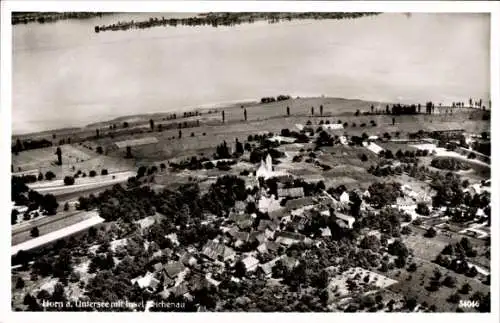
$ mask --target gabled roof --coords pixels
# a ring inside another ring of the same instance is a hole
[[[261,268],[266,275],[268,275],[272,274],[272,269],[275,265],[277,261],[282,259],[283,257],[284,256],[279,256],[266,263],[260,265]]]
[[[259,260],[251,256],[249,256],[242,260],[242,261],[245,266],[247,271],[249,271],[255,269],[258,264],[259,264]]]
[[[292,257],[284,256],[281,260],[284,265],[290,269],[292,269],[298,265],[299,262],[300,261]]]
[[[249,236],[249,241],[253,241],[256,240],[260,242],[264,242],[266,239],[266,237],[264,233],[257,231],[252,231]]]
[[[149,286],[148,284],[148,289],[152,291],[156,291],[156,290],[158,287],[160,283],[160,281],[158,279],[154,278],[153,277],[150,281]]]
[[[257,230],[259,231],[263,231],[267,228],[268,228],[273,231],[277,229],[278,228],[278,224],[270,220],[260,220]]]
[[[224,245],[224,244],[216,242],[216,241],[211,240],[206,243],[204,247],[203,246],[202,254],[209,258],[213,260],[215,260],[220,256],[224,259],[235,255],[235,253],[233,249]]]
[[[278,190],[277,192],[279,197],[286,197],[297,198],[304,197],[304,191],[302,187],[295,187],[291,188],[278,188]]]
[[[164,269],[166,273],[170,278],[174,278],[181,272],[185,269],[185,267],[182,263],[178,261],[179,262],[175,262],[169,263],[164,265]]]
[[[277,251],[279,248],[280,247],[278,243],[271,241],[267,241],[266,244],[267,249],[273,251]]]
[[[300,208],[305,206],[314,204],[314,202],[312,198],[310,197],[302,197],[304,198],[292,199],[287,201],[285,205],[286,209],[288,210],[292,210]]]
[[[161,271],[163,267],[162,263],[160,262],[159,262],[153,265],[153,267],[155,272]]]
[[[172,292],[177,296],[181,296],[187,294],[189,291],[187,282],[183,281],[182,283],[172,288]]]

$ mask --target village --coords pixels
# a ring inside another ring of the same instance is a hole
[[[484,146],[489,143],[489,132],[458,128],[426,129],[406,129],[403,118],[374,111],[373,105],[348,116],[331,114],[326,104],[308,115],[287,116],[278,121],[290,127],[272,131],[254,131],[267,123],[274,128],[277,119],[253,121],[256,127],[230,141],[226,136],[212,149],[187,149],[181,156],[137,163],[138,159],[157,149],[164,140],[198,140],[181,136],[181,130],[173,129],[168,133],[135,134],[124,139],[106,138],[102,129],[98,139],[82,143],[91,147],[104,147],[105,159],[124,160],[136,159],[136,163],[87,180],[75,177],[77,183],[27,184],[32,190],[56,195],[59,200],[67,201],[69,211],[91,222],[86,226],[46,239],[49,233],[23,238],[13,253],[13,309],[52,310],[42,306],[43,300],[79,302],[122,300],[144,304],[140,311],[318,311],[351,312],[406,311],[410,312],[489,311],[490,255],[490,159]],[[462,115],[488,113],[483,111],[450,111],[435,118],[446,118],[447,122]],[[471,308],[460,307],[461,300],[476,300],[478,306]],[[23,206],[17,217],[23,226],[21,213],[41,211]],[[244,121],[234,122],[234,128],[248,121],[245,106]],[[154,305],[163,302],[183,305],[167,307]],[[53,233],[75,225],[74,220]],[[43,215],[38,221],[50,219],[51,215]],[[223,109],[221,129],[226,121]]]

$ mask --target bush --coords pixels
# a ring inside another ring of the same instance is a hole
[[[361,160],[361,161],[365,162],[368,161],[368,158],[366,154],[362,154],[360,158]]]
[[[103,176],[108,175],[108,170],[106,169],[102,169],[101,172],[102,177]]]
[[[428,238],[433,238],[437,235],[437,231],[433,228],[432,227],[427,230],[427,232],[423,235]]]
[[[442,283],[445,286],[450,288],[454,288],[456,286],[457,280],[455,277],[450,276],[446,276]]]
[[[74,177],[70,176],[65,176],[64,179],[64,185],[68,185],[66,186],[72,185],[76,182],[75,181]]]
[[[45,179],[50,181],[51,180],[55,178],[56,176],[53,172],[49,171],[47,173],[46,171],[45,178]]]
[[[458,160],[451,158],[434,158],[431,162],[431,166],[440,169],[455,171],[462,170],[466,170],[470,168],[462,162]]]
[[[89,172],[89,177],[95,177],[96,175],[96,171],[92,170]]]
[[[416,213],[425,216],[429,216],[430,214],[430,210],[428,206],[425,203],[421,202],[417,204]]]
[[[39,229],[36,227],[35,227],[31,229],[30,234],[31,236],[35,238],[39,236]]]

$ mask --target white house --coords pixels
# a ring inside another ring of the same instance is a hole
[[[339,200],[340,200],[341,203],[346,204],[350,202],[349,193],[347,192],[343,192],[340,196]]]
[[[246,271],[254,271],[257,267],[259,263],[259,260],[251,256],[248,256],[248,257],[242,260],[243,264],[245,265]]]

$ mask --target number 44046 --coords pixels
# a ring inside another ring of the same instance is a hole
[[[459,303],[459,307],[462,308],[475,308],[479,307],[479,302],[475,300],[460,300]]]

